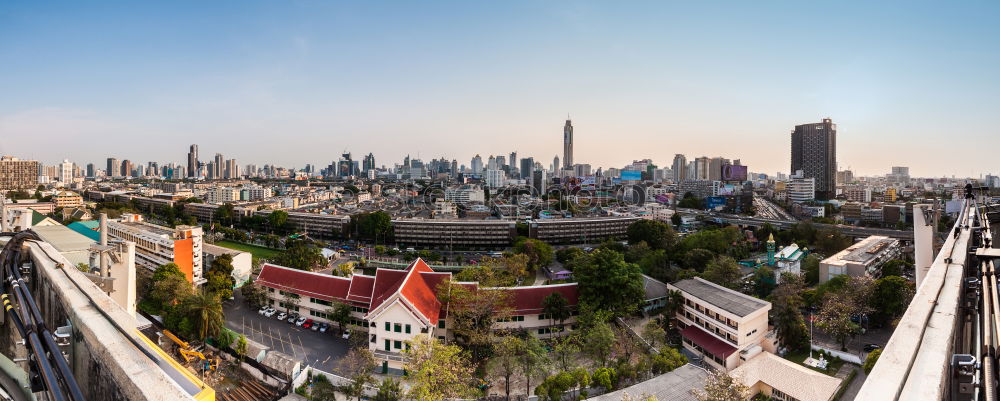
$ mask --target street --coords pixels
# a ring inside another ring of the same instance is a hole
[[[256,309],[250,309],[242,300],[237,291],[236,299],[224,305],[226,320],[226,327],[238,333],[243,333],[248,339],[262,344],[273,350],[290,355],[308,365],[324,371],[335,373],[339,370],[336,364],[348,351],[348,341],[335,334],[337,330],[334,326],[325,333],[305,329],[283,321],[278,321],[273,317],[269,318],[258,314]]]

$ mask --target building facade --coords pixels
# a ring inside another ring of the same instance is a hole
[[[7,191],[23,189],[33,189],[37,187],[38,183],[40,165],[38,161],[30,160],[21,160],[15,157],[9,156],[2,156],[0,159],[0,191]]]
[[[136,265],[145,267],[150,270],[154,270],[160,266],[169,263],[174,263],[185,275],[189,282],[200,284],[204,282],[203,275],[203,233],[201,227],[191,226],[178,226],[173,229],[144,222],[141,215],[131,214],[124,214],[120,221],[108,221],[108,234],[110,238],[134,242],[136,246]]]
[[[831,119],[827,118],[818,123],[797,125],[791,134],[791,172],[802,170],[805,178],[814,178],[816,187],[816,198],[822,200],[832,199],[836,193],[836,126]]]

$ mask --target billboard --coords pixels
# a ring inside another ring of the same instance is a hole
[[[622,170],[620,173],[620,178],[624,181],[630,181],[628,180],[638,181],[642,179],[641,171],[633,170]]]
[[[733,196],[736,192],[736,187],[731,184],[724,184],[726,185],[721,185],[718,190],[718,195],[721,196]]]
[[[747,181],[747,167],[742,165],[724,165],[722,169],[722,181]]]
[[[657,202],[663,204],[669,204],[670,202],[670,197],[665,194],[659,194],[661,195],[657,195],[654,197]]]
[[[714,210],[724,208],[726,205],[726,198],[719,196],[715,196],[713,197],[709,197],[705,198],[705,205],[706,209],[710,210]]]

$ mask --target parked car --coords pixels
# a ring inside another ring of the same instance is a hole
[[[303,316],[301,317],[300,317],[295,321],[295,325],[298,326],[303,326],[303,325],[307,320],[311,320]]]
[[[342,338],[346,340],[348,340],[350,337],[351,333],[349,330],[345,330],[343,334],[342,333]]]
[[[311,325],[310,329],[313,331],[319,331],[320,325],[320,323],[315,323]]]
[[[877,344],[866,344],[863,348],[865,352],[872,352],[876,350],[881,348],[881,346]]]
[[[308,329],[314,325],[314,321],[311,319],[306,319],[301,325],[302,328]]]
[[[258,310],[258,314],[262,315],[266,312],[269,307],[267,306],[263,306]]]
[[[295,323],[295,322],[299,317],[300,316],[296,313],[293,313],[289,315],[286,321],[291,324],[291,323]]]
[[[267,317],[272,317],[276,312],[275,308],[271,307],[270,307],[264,312],[264,316]]]
[[[289,315],[285,312],[280,312],[282,313],[277,314],[276,319],[280,321],[286,320],[288,316]]]
[[[319,327],[318,331],[322,333],[324,333],[329,330],[330,326],[330,325],[326,323],[322,323],[318,325]]]

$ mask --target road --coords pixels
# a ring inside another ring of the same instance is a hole
[[[326,333],[314,332],[273,318],[268,318],[258,314],[256,309],[251,310],[242,300],[237,291],[236,300],[225,303],[224,308],[227,328],[246,335],[248,339],[263,344],[271,349],[290,355],[308,365],[327,372],[336,373],[340,371],[337,366],[337,362],[348,352],[348,342],[334,333],[338,331],[334,327]]]
[[[777,220],[796,221],[797,219],[782,208],[770,201],[764,198],[757,196],[753,196],[753,202],[758,216],[764,218]]]
[[[720,213],[691,209],[678,209],[680,213],[703,216],[708,221],[713,221],[720,224],[734,224],[744,226],[752,226],[759,227],[765,224],[769,224],[774,227],[785,229],[790,228],[798,222],[785,220],[743,216]],[[811,223],[817,229],[834,229],[839,231],[845,235],[855,237],[865,237],[873,235],[879,235],[909,241],[913,241],[913,232],[908,230],[899,230],[882,228],[862,227],[838,224],[831,224]]]

